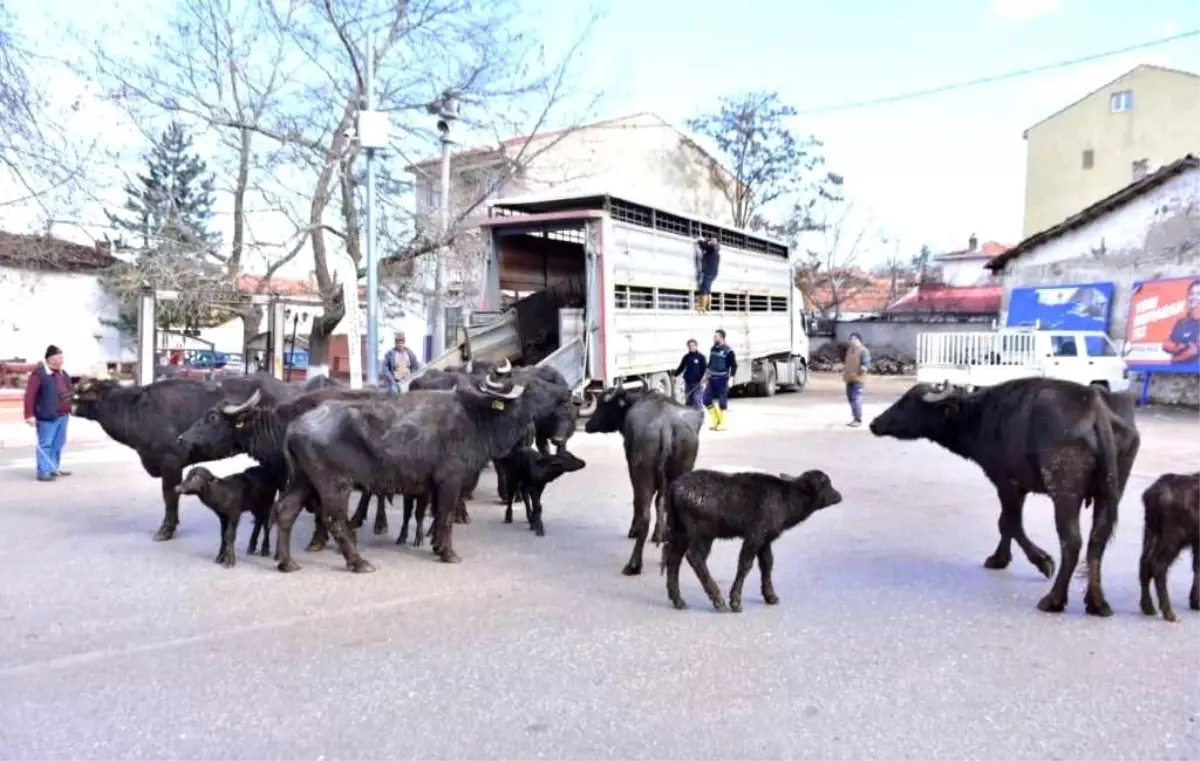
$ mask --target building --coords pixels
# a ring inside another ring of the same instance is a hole
[[[451,311],[464,305],[475,306],[483,244],[471,221],[486,214],[486,205],[478,201],[556,192],[572,193],[597,187],[616,194],[626,191],[644,202],[732,224],[731,205],[724,189],[734,182],[732,175],[715,159],[686,134],[653,113],[640,113],[568,129],[506,139],[498,145],[461,151],[451,155],[451,217],[456,218],[460,209],[478,203],[445,263],[446,305]],[[414,175],[416,223],[435,230],[440,223],[440,157],[429,157],[406,168]],[[452,314],[446,324],[456,322]]]
[[[1025,130],[1024,137],[1027,143],[1027,158],[1023,237],[1029,237],[1056,224],[1185,154],[1200,154],[1200,75],[1142,64]]]
[[[1031,236],[994,259],[987,266],[1001,276],[1005,292],[1003,314],[1007,324],[1016,299],[1032,293],[1047,316],[1065,310],[1105,328],[1133,369],[1151,373],[1151,399],[1167,403],[1198,403],[1200,364],[1194,359],[1183,362],[1165,346],[1181,321],[1200,320],[1200,292],[1192,285],[1200,275],[1200,160],[1189,154],[1095,202],[1053,226]]]
[[[47,236],[0,232],[0,345],[0,361],[32,363],[41,360],[48,345],[53,343],[63,349],[65,366],[72,374],[92,374],[110,362],[131,361],[136,354],[130,338],[122,336],[117,328],[118,302],[103,287],[99,273],[116,264],[104,245],[86,246]]]
[[[938,255],[932,258],[931,263],[937,272],[937,280],[947,287],[999,286],[994,274],[986,265],[1011,247],[995,241],[986,241],[981,245],[973,234],[969,239],[967,248]]]

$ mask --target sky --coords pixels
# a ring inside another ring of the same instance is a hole
[[[1010,72],[1117,49],[1200,27],[1200,5],[1193,0],[918,0],[902,3],[862,0],[857,2],[757,0],[736,5],[715,0],[607,0],[604,20],[591,29],[579,76],[582,91],[604,91],[594,115],[603,119],[649,110],[676,124],[715,105],[719,96],[743,90],[773,90],[802,113],[793,120],[792,129],[824,140],[827,167],[845,176],[847,196],[894,241],[913,251],[928,243],[937,251],[963,249],[969,236],[1015,244],[1021,233],[1025,158],[1023,130],[1142,62],[1200,72],[1200,36],[1080,65],[895,103],[843,110],[834,107]],[[106,4],[6,0],[26,31],[55,45],[66,43],[54,32],[70,20],[87,29],[89,18],[119,18],[122,0]],[[550,58],[578,35],[586,3],[525,0],[527,22],[544,38]],[[134,141],[117,116],[82,95],[88,116],[78,120],[81,133]],[[151,19],[172,0],[138,3],[134,19]],[[0,225],[17,226],[33,217],[0,208]],[[63,83],[63,98],[81,96],[79,83]],[[106,33],[116,46],[134,35]]]

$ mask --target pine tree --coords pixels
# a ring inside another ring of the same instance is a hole
[[[109,213],[110,222],[117,228],[129,231],[144,251],[167,248],[173,251],[191,251],[202,259],[204,253],[219,245],[219,236],[207,230],[212,216],[213,192],[213,176],[208,173],[206,163],[193,152],[191,139],[181,124],[173,121],[154,144],[146,157],[147,173],[137,175],[137,184],[128,184],[125,189],[126,199],[121,215]]]

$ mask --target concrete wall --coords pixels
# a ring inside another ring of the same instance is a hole
[[[93,374],[98,366],[107,362],[132,361],[135,356],[132,345],[125,346],[117,329],[103,322],[117,320],[118,310],[117,301],[103,289],[97,276],[86,274],[47,273],[6,268],[0,270],[0,359],[23,358],[29,362],[41,360],[48,345],[52,343],[63,349],[65,369],[74,374]]]
[[[851,333],[858,332],[864,343],[875,357],[889,356],[897,359],[912,360],[916,357],[917,336],[922,333],[935,333],[991,330],[991,323],[935,323],[913,322],[839,322],[835,329],[836,338],[817,337],[811,338],[810,351],[814,352],[822,346],[833,341],[841,343],[847,342]]]
[[[1119,345],[1125,340],[1131,288],[1135,281],[1200,275],[1200,170],[1190,170],[1124,206],[1086,225],[1048,242],[1008,263],[1002,277],[1005,288],[1002,323],[1006,314],[1008,297],[1014,287],[1099,282],[1114,282],[1114,302],[1111,307],[1110,335]],[[1161,403],[1199,403],[1200,399],[1200,380],[1195,376],[1176,376],[1155,374],[1151,399]]]
[[[1200,78],[1190,74],[1142,66],[1027,130],[1027,160],[1023,238],[1050,227],[1071,215],[1113,193],[1133,181],[1133,161],[1148,159],[1162,166],[1200,148]],[[1131,90],[1134,104],[1130,110],[1114,113],[1109,106],[1111,94]],[[1082,157],[1085,150],[1092,150],[1093,166],[1085,170]]]

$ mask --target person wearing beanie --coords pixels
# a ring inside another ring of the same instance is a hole
[[[41,482],[49,482],[71,474],[60,467],[61,455],[66,443],[67,421],[71,411],[70,398],[72,391],[72,378],[62,369],[63,359],[62,351],[52,343],[45,351],[44,359],[31,374],[26,386],[24,398],[25,421],[36,430],[37,442],[36,464],[37,480]]]

